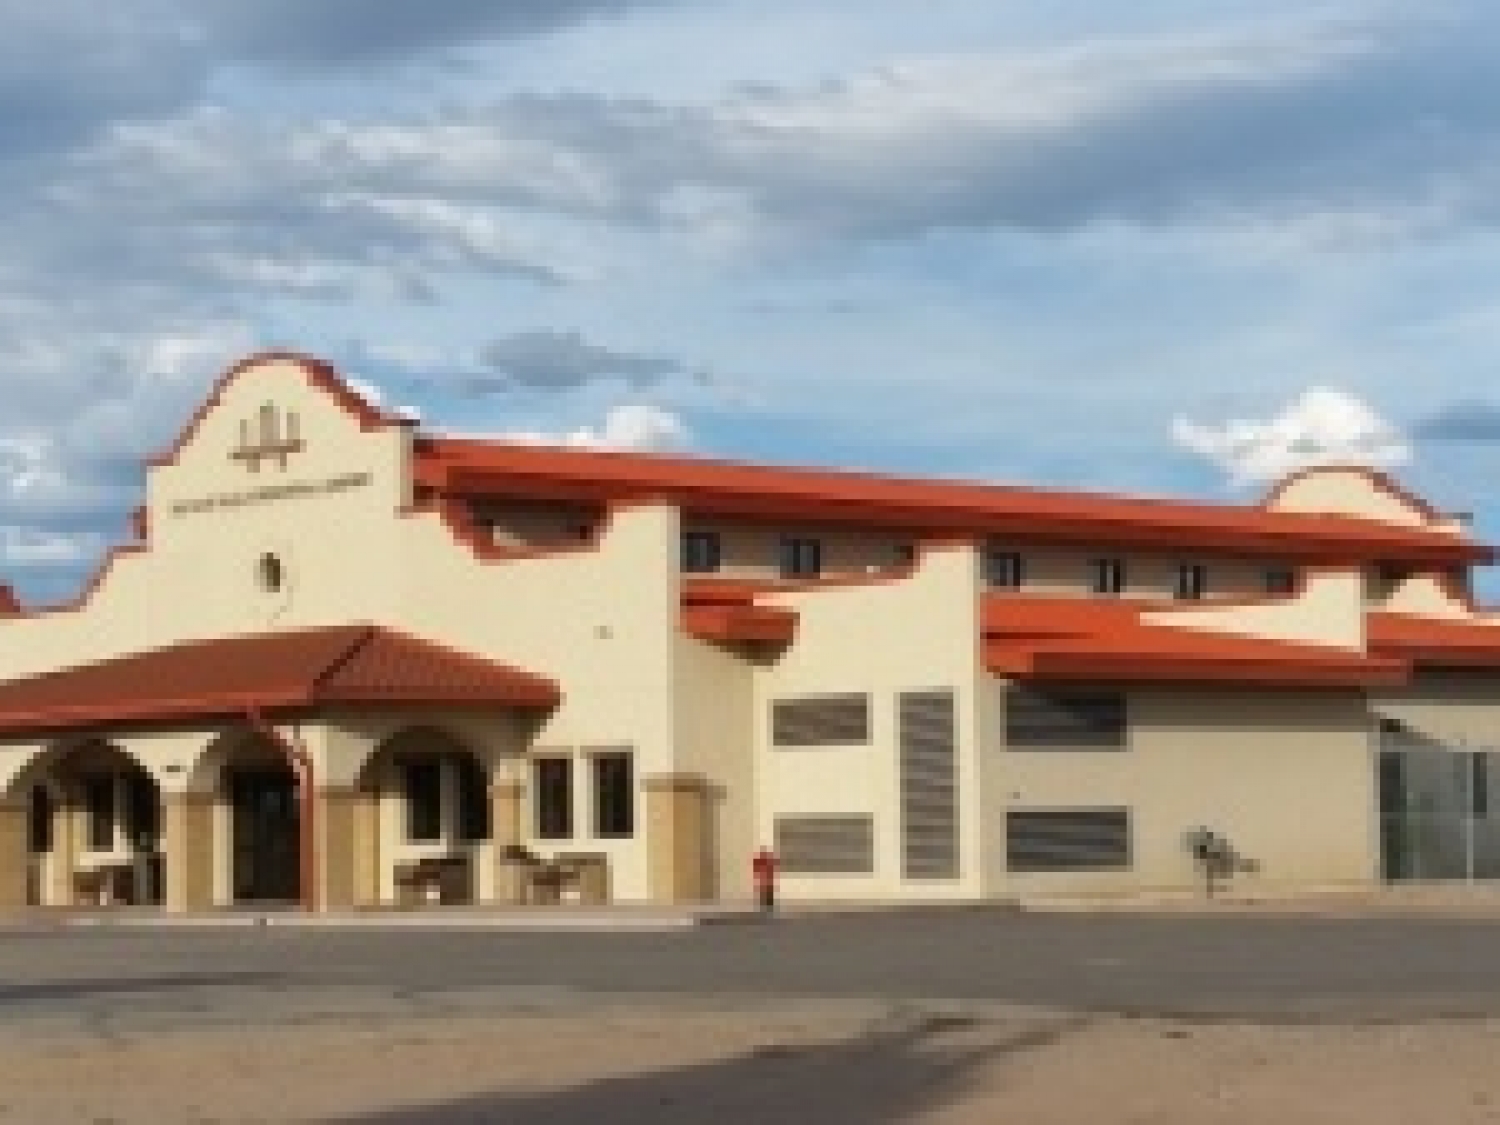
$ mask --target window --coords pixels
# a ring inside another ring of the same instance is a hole
[[[406,839],[413,842],[432,842],[442,839],[442,759],[435,755],[406,759],[401,765],[406,809]]]
[[[899,762],[903,876],[908,879],[947,879],[959,876],[959,850],[956,693],[950,689],[900,692],[898,706]]]
[[[985,581],[989,587],[999,589],[1019,589],[1024,583],[1024,561],[1021,554],[1014,552],[992,551],[986,553],[984,561]]]
[[[471,754],[459,753],[450,758],[457,790],[458,838],[460,842],[471,843],[489,839],[490,833],[488,777],[482,765]]]
[[[772,707],[772,744],[777,747],[846,745],[866,744],[870,738],[871,719],[869,695],[857,694],[823,695],[773,701]]]
[[[268,553],[261,556],[257,567],[259,583],[264,593],[275,594],[280,592],[285,584],[285,567],[281,559],[275,554]]]
[[[909,568],[917,561],[917,547],[911,543],[899,543],[892,546],[889,565],[894,568]]]
[[[721,565],[721,538],[717,532],[691,531],[684,534],[682,538],[682,570],[688,573],[710,573],[718,571]]]
[[[93,776],[85,779],[82,784],[84,804],[88,823],[88,847],[95,851],[113,851],[115,846],[115,780],[113,776]]]
[[[1006,737],[1009,748],[1023,750],[1125,750],[1128,744],[1128,717],[1125,697],[1118,693],[1093,692],[1085,693],[1063,692],[1017,687],[1009,690],[1006,709]]]
[[[130,844],[144,850],[150,850],[156,846],[160,833],[159,807],[157,790],[153,781],[143,773],[130,773],[124,778],[126,831]]]
[[[1198,600],[1204,597],[1207,591],[1208,581],[1207,567],[1201,564],[1185,563],[1177,565],[1174,595],[1181,600]]]
[[[1292,569],[1284,567],[1274,567],[1263,570],[1262,579],[1264,592],[1269,595],[1278,596],[1289,596],[1295,592],[1297,581],[1296,573]]]
[[[1129,868],[1131,862],[1129,810],[1124,808],[1011,811],[1007,814],[1006,833],[1007,868],[1014,872],[1046,872]]]
[[[1090,561],[1091,582],[1093,593],[1103,595],[1117,595],[1123,592],[1125,585],[1125,565],[1123,560],[1118,558],[1099,558]]]
[[[802,577],[817,577],[821,572],[821,543],[819,539],[800,537],[785,537],[780,542],[780,572],[783,577],[793,578]]]
[[[592,760],[594,795],[594,835],[600,838],[625,838],[633,835],[635,790],[633,772],[633,755],[629,752],[594,753]]]
[[[29,850],[34,854],[43,854],[51,851],[53,846],[53,830],[54,802],[51,795],[45,786],[37,785],[32,788],[29,797]]]
[[[875,871],[873,816],[857,815],[814,815],[776,818],[774,824],[774,848],[782,870],[789,874],[871,874]]]
[[[535,759],[536,834],[543,839],[567,839],[573,835],[572,760],[561,756]]]

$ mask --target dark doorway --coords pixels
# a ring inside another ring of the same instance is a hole
[[[235,902],[260,902],[293,903],[300,901],[300,816],[297,779],[289,770],[281,769],[234,770],[229,774],[232,815],[232,876]]]

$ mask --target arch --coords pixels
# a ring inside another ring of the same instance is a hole
[[[312,843],[307,794],[310,781],[305,767],[274,734],[248,725],[221,733],[201,756],[189,777],[189,789],[201,795],[212,795],[220,822],[213,833],[216,898],[229,905],[311,905],[316,871],[310,860]]]
[[[30,889],[28,898],[40,905],[161,905],[165,895],[164,806],[159,782],[140,760],[124,748],[102,737],[60,740],[35,755],[6,786],[5,799],[26,803],[28,825],[26,840]]]
[[[478,900],[480,855],[492,836],[490,805],[490,763],[466,738],[438,725],[416,724],[400,729],[382,740],[356,777],[356,788],[373,811],[373,828],[366,848],[374,854],[361,896],[376,902],[470,902]]]

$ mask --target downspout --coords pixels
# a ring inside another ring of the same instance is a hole
[[[259,710],[251,708],[245,712],[246,719],[253,730],[281,750],[291,766],[297,779],[300,827],[299,834],[299,874],[301,907],[307,911],[316,911],[318,907],[318,852],[316,836],[316,807],[313,762],[305,747],[270,724]]]

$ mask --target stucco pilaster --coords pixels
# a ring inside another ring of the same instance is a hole
[[[9,801],[0,804],[0,910],[11,910],[23,908],[28,904],[28,873],[31,858],[29,854],[28,809],[25,801]]]
[[[210,909],[214,904],[214,815],[216,800],[214,794],[189,791],[163,794],[165,871],[165,905],[169,912],[188,912]]]
[[[693,774],[669,774],[643,779],[650,897],[654,902],[669,903],[700,901],[706,897],[709,885],[707,825],[708,821],[708,784],[703,777]]]
[[[377,797],[372,791],[358,787],[330,787],[318,790],[316,823],[319,841],[319,892],[316,898],[322,910],[334,910],[373,905],[375,901],[375,870],[377,843],[374,825]]]

